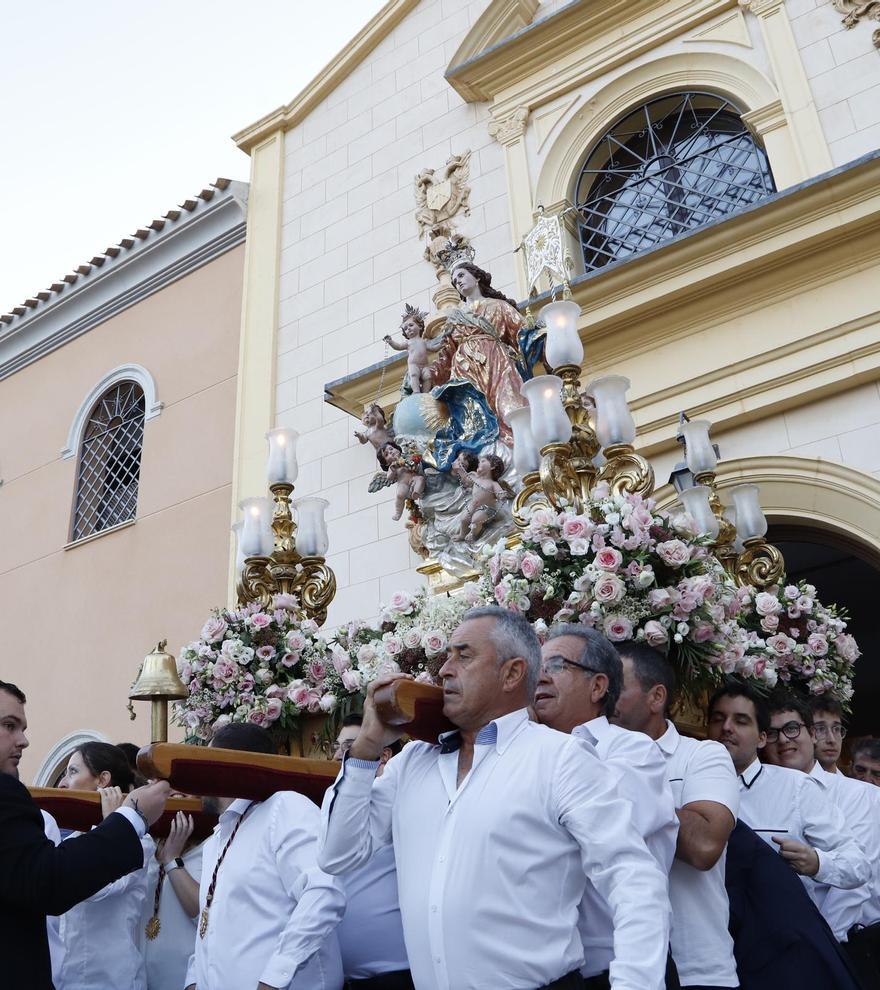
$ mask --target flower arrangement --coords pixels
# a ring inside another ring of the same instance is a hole
[[[815,586],[802,581],[796,584],[779,585],[762,592],[752,589],[738,617],[747,634],[749,655],[775,665],[781,683],[798,692],[815,695],[830,692],[847,708],[853,695],[854,665],[861,653],[854,638],[846,632],[848,616],[845,610],[823,604],[818,600]]]
[[[412,593],[397,591],[381,612],[379,629],[370,628],[360,623],[350,623],[347,629],[338,633],[334,656],[344,651],[350,665],[342,675],[347,684],[363,688],[382,673],[401,671],[412,674],[419,681],[434,683],[445,658],[449,637],[469,608],[486,602],[477,585],[473,583],[457,595],[429,596],[425,590]]]
[[[498,604],[521,612],[538,625],[540,635],[545,622],[581,622],[602,632],[613,642],[642,641],[666,653],[678,671],[684,691],[694,697],[720,683],[725,675],[738,675],[771,687],[777,678],[771,658],[748,655],[746,637],[735,618],[749,592],[737,589],[711,551],[708,539],[693,534],[686,516],[674,520],[656,510],[653,500],[634,495],[613,495],[605,484],[598,484],[582,514],[536,507],[531,513],[520,545],[512,549],[501,543],[490,550],[481,584]]]
[[[277,736],[288,735],[296,728],[298,720],[306,714],[332,713],[349,690],[334,662],[330,647],[313,620],[300,618],[297,599],[291,595],[276,595],[269,611],[254,603],[234,610],[216,609],[202,628],[199,639],[180,650],[178,661],[179,675],[189,690],[189,697],[175,706],[174,720],[187,729],[192,742],[207,742],[216,730],[231,722],[250,722],[273,730]]]

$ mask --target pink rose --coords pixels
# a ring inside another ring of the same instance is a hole
[[[267,689],[265,693],[266,697],[272,699],[285,699],[287,692],[286,688],[276,684],[272,684]]]
[[[775,653],[780,656],[790,653],[795,646],[795,642],[787,636],[781,633],[770,637],[766,641],[767,647]]]
[[[636,507],[623,519],[623,525],[632,530],[648,530],[652,525],[654,520],[652,514],[642,505]]]
[[[403,646],[402,640],[398,637],[394,635],[388,635],[383,638],[383,646],[385,653],[389,656],[395,656],[402,652]]]
[[[295,653],[300,652],[307,644],[307,639],[300,630],[293,629],[289,631],[286,636],[286,643],[289,651]]]
[[[310,678],[316,683],[324,680],[327,674],[327,670],[326,666],[321,660],[315,659],[310,662],[308,666],[308,673]]]
[[[544,530],[555,526],[556,522],[556,514],[546,509],[536,509],[532,511],[529,522],[529,527],[538,530]]]
[[[540,575],[544,568],[544,564],[540,557],[531,552],[527,552],[523,555],[520,566],[523,576],[530,581]]]
[[[213,673],[214,681],[223,684],[231,682],[236,676],[239,670],[238,665],[233,661],[229,659],[220,659],[214,664]]]
[[[795,600],[801,595],[800,591],[798,587],[793,585],[785,586],[784,593],[784,597],[789,600]]]
[[[680,597],[679,592],[673,588],[656,588],[648,592],[648,603],[652,610],[657,611],[669,608],[675,605]]]
[[[202,639],[209,643],[219,642],[223,637],[228,628],[226,621],[221,616],[212,616],[203,626],[200,634]]]
[[[840,634],[836,641],[836,645],[837,651],[843,660],[850,663],[856,661],[861,654],[854,637],[848,634]]]
[[[623,616],[617,615],[612,615],[605,618],[603,625],[603,630],[606,637],[612,642],[620,642],[628,640],[632,638],[633,626],[631,620]]]
[[[305,685],[301,684],[298,686],[291,686],[288,690],[287,694],[288,700],[292,702],[296,707],[301,708],[307,707],[309,699],[309,690]]]
[[[650,646],[656,648],[664,646],[668,641],[668,635],[664,627],[657,620],[649,620],[643,627],[645,642]]]
[[[623,561],[623,557],[620,551],[613,547],[606,547],[598,552],[595,557],[596,566],[605,571],[614,572],[619,569]]]
[[[416,626],[404,631],[403,636],[403,643],[405,648],[410,649],[417,649],[421,647],[422,634],[422,630]]]
[[[413,599],[411,595],[404,591],[397,591],[392,594],[388,607],[403,614],[408,614],[412,611],[413,603]]]
[[[519,571],[520,563],[518,553],[514,551],[504,550],[500,557],[501,570],[511,573],[515,573]]]
[[[342,684],[346,691],[351,692],[357,692],[363,687],[363,678],[360,671],[353,669],[347,669],[341,673]]]
[[[762,629],[767,632],[773,633],[778,629],[779,623],[779,619],[778,615],[765,615],[761,620],[760,624]]]
[[[338,647],[334,647],[332,653],[332,662],[336,673],[341,676],[343,672],[351,667],[351,658],[345,651]]]
[[[763,616],[776,615],[782,611],[782,607],[777,598],[776,595],[765,592],[761,592],[756,595],[754,600],[755,608],[759,615]]]
[[[267,614],[263,612],[258,612],[250,617],[249,623],[252,629],[259,631],[268,627],[272,622],[272,618]]]
[[[825,636],[818,633],[812,633],[807,640],[807,647],[814,656],[825,656],[828,652],[828,642]]]
[[[267,721],[266,713],[256,709],[249,713],[247,720],[248,722],[262,727],[266,725]]]
[[[715,629],[710,623],[702,622],[695,625],[692,635],[693,642],[700,643],[706,642],[712,639],[715,633]]]
[[[753,672],[756,677],[763,677],[766,666],[766,661],[764,658],[760,658],[755,661],[754,666]]]
[[[283,708],[283,704],[281,700],[277,698],[272,698],[267,701],[266,720],[269,722],[275,722],[281,715]]]
[[[597,579],[593,587],[593,597],[602,604],[612,604],[620,601],[625,597],[626,589],[624,582],[618,575],[610,573],[603,573]]]
[[[656,547],[656,551],[659,557],[668,565],[675,568],[680,567],[687,563],[690,559],[690,549],[688,545],[680,540],[674,539],[667,541],[658,543]]]
[[[272,605],[273,609],[280,610],[293,611],[297,609],[299,605],[299,601],[295,595],[287,593],[277,593],[272,600]]]
[[[583,516],[575,516],[565,520],[562,526],[562,534],[565,539],[570,542],[576,539],[586,539],[589,535],[592,529],[592,525],[589,519]]]
[[[427,654],[437,654],[443,651],[447,645],[447,638],[443,632],[438,630],[432,630],[425,633],[422,642],[423,646]]]

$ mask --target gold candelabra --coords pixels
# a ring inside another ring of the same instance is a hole
[[[326,620],[327,610],[336,593],[336,578],[324,557],[328,547],[327,529],[323,514],[328,502],[321,498],[307,497],[291,502],[297,471],[295,448],[297,432],[286,427],[267,432],[270,447],[268,470],[271,499],[249,498],[240,503],[245,519],[234,527],[238,535],[237,576],[237,595],[239,604],[258,602],[267,609],[276,594],[289,594],[297,597],[301,613],[321,624]],[[293,518],[292,505],[296,508],[297,520]]]
[[[597,483],[606,482],[612,493],[651,496],[656,482],[651,464],[633,448],[637,430],[625,397],[630,381],[615,374],[597,378],[584,389],[581,383],[581,368],[584,352],[578,328],[579,309],[566,282],[562,300],[552,299],[539,313],[547,328],[544,362],[554,373],[535,377],[522,386],[529,408],[515,411],[509,418],[514,437],[514,462],[523,484],[513,503],[512,516],[518,528],[525,529],[532,509],[544,506],[583,512]],[[765,537],[767,526],[754,485],[739,485],[731,490],[734,506],[724,508],[716,487],[717,448],[709,440],[709,422],[683,420],[683,441],[687,456],[687,468],[674,473],[673,478],[683,504],[701,533],[710,537],[716,556],[737,584],[768,588],[784,576],[784,557]]]

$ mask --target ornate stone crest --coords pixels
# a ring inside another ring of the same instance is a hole
[[[880,21],[880,0],[832,0],[832,4],[837,11],[845,15],[843,19],[844,26],[849,29],[857,25],[861,19]],[[875,46],[880,48],[880,27],[873,31],[872,39]]]
[[[439,169],[424,169],[415,177],[416,218],[420,238],[432,237],[434,228],[447,224],[459,212],[469,215],[469,204],[470,188],[468,184],[471,150],[451,156],[444,167]]]

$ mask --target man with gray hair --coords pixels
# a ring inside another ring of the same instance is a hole
[[[678,824],[671,787],[667,781],[665,757],[655,742],[643,733],[637,733],[609,723],[607,716],[614,713],[624,676],[620,657],[612,644],[598,632],[581,624],[559,624],[551,628],[542,649],[542,669],[533,705],[540,723],[587,741],[616,777],[620,794],[632,802],[635,826],[665,876],[669,873],[675,854]],[[579,914],[579,927],[584,949],[585,963],[581,970],[587,990],[602,990],[609,986],[608,971],[613,955],[613,924],[608,906],[588,880]]]
[[[615,777],[583,742],[528,720],[540,669],[540,643],[522,615],[494,607],[468,611],[450,638],[446,660],[440,670],[444,691],[444,713],[458,728],[441,736],[436,746],[414,741],[388,762],[385,773],[373,783],[379,755],[400,730],[381,723],[374,700],[375,690],[402,675],[380,679],[368,688],[361,730],[323,804],[324,828],[319,858],[322,868],[339,875],[362,865],[382,846],[393,843],[405,940],[415,986],[420,990],[582,990],[583,950],[576,923],[587,877],[610,906],[614,927],[614,957],[610,972],[614,990],[659,990],[663,985],[668,929],[666,879],[632,824],[633,807],[617,794]]]

